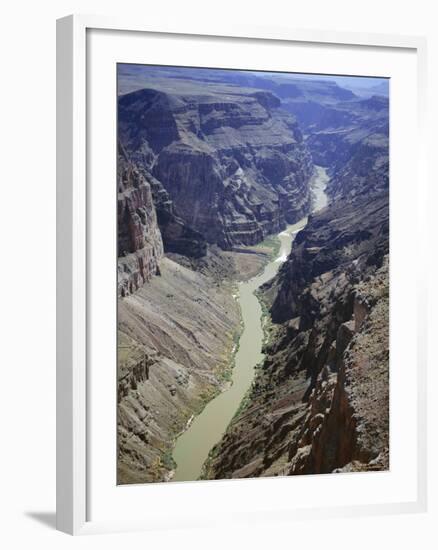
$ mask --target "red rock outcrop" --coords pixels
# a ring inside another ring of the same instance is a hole
[[[150,186],[137,169],[127,158],[123,148],[119,146],[118,169],[118,296],[124,297],[138,289],[154,275],[159,273],[159,261],[163,254],[163,247],[161,235],[158,227],[156,214]]]

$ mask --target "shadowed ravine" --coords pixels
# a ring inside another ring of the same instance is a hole
[[[198,479],[203,465],[211,449],[221,438],[243,399],[253,380],[256,366],[263,360],[262,345],[263,340],[262,311],[259,301],[255,295],[255,290],[275,276],[282,263],[288,258],[295,235],[307,224],[307,217],[303,217],[298,223],[289,226],[278,235],[281,244],[277,257],[267,264],[263,272],[248,281],[239,283],[239,301],[244,328],[239,341],[239,348],[236,354],[231,386],[207,404],[203,411],[195,418],[188,428],[177,440],[173,455],[177,468],[171,481],[186,481]],[[327,200],[325,189],[328,179],[325,169],[317,166],[312,186],[314,194],[314,212],[326,206]]]

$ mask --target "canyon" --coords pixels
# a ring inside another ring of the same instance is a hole
[[[266,355],[252,386],[245,407],[233,421],[218,446],[213,449],[205,477],[212,478],[287,475],[302,473],[328,473],[340,468],[354,470],[388,468],[388,386],[388,199],[377,197],[369,204],[340,204],[335,214],[332,206],[314,215],[304,229],[297,234],[292,252],[276,279],[266,287],[266,297],[274,324],[264,351]],[[272,303],[272,287],[277,286]]]
[[[123,95],[119,100],[119,136],[131,159],[158,180],[171,196],[178,214],[193,229],[201,233],[209,243],[215,243],[224,249],[230,249],[235,245],[253,245],[299,219],[308,211],[310,199],[308,185],[312,172],[312,160],[295,119],[281,108],[280,100],[268,91],[238,88],[225,84],[210,86],[180,80],[165,79],[154,82],[154,89],[142,89]]]
[[[131,483],[251,477],[389,469],[389,143],[388,96],[361,96],[331,80],[272,73],[122,65],[119,77],[118,126],[118,484]]]

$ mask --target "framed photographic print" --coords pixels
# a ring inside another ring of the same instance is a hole
[[[423,39],[274,29],[151,29],[136,22],[73,15],[58,21],[58,317],[57,496],[58,529],[74,534],[109,530],[148,529],[240,521],[423,510],[426,502],[425,425],[425,330],[416,314],[426,300],[422,269],[425,183],[422,145],[425,47]]]

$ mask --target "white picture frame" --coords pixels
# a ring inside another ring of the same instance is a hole
[[[415,87],[418,103],[415,107],[418,130],[418,152],[411,167],[416,173],[416,182],[412,184],[418,205],[418,227],[411,228],[417,238],[425,232],[426,221],[420,212],[425,212],[425,146],[424,141],[426,57],[426,44],[423,38],[415,37],[269,28],[182,29],[170,24],[157,29],[136,20],[76,15],[58,20],[57,25],[57,529],[73,534],[160,528],[186,525],[186,519],[171,511],[166,515],[157,508],[154,518],[149,517],[129,519],[112,515],[96,520],[90,516],[90,452],[89,413],[92,408],[90,388],[89,271],[90,261],[88,250],[90,219],[94,214],[89,202],[87,159],[89,152],[87,117],[90,74],[88,33],[92,30],[172,37],[185,41],[193,38],[266,42],[272,44],[293,44],[369,48],[377,52],[391,49],[410,52],[416,58],[416,78]],[[260,508],[248,506],[242,516],[236,516],[236,521],[270,521],[276,518],[326,517],[330,515],[353,515],[424,511],[426,507],[426,328],[418,325],[415,345],[416,357],[415,365],[417,410],[416,415],[416,447],[415,496],[401,501],[387,500],[366,503],[342,504],[330,507],[318,504],[301,508],[294,505],[261,512]],[[417,280],[415,308],[424,310],[426,301],[425,274],[421,271],[424,261],[413,267]],[[202,495],[220,492],[222,499],[233,498],[237,485],[203,482]],[[248,480],[248,494],[267,491],[268,484],[258,486],[259,480]],[[181,484],[171,484],[165,487],[166,498],[184,490]],[[194,517],[192,525],[204,525],[210,522],[207,517]],[[279,488],[278,483],[269,489],[271,496]],[[418,238],[419,244],[427,240]],[[163,487],[154,489],[162,492]]]

